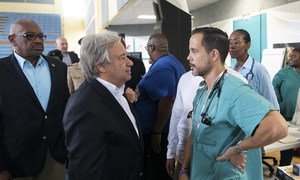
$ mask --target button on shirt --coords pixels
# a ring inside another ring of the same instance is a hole
[[[20,56],[16,53],[14,51],[14,54],[22,71],[26,77],[34,91],[38,99],[44,110],[45,112],[47,109],[47,107],[50,95],[51,85],[51,79],[49,66],[47,61],[40,56],[37,63],[35,67],[27,60]]]
[[[124,85],[120,88],[116,87],[115,85],[100,78],[96,78],[98,81],[108,89],[119,103],[124,110],[128,116],[134,127],[138,136],[139,136],[138,129],[136,123],[136,121],[131,111],[128,103],[125,97],[123,96],[125,85]]]

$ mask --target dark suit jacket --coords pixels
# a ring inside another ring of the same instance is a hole
[[[71,96],[66,107],[63,122],[65,132],[67,148],[69,152],[69,167],[68,171],[70,180],[137,180],[141,179],[141,175],[143,162],[143,144],[142,135],[136,114],[133,112],[138,124],[139,132],[139,138],[129,118],[126,113],[111,93],[100,83],[94,79],[86,79],[81,85]]]
[[[72,51],[67,53],[69,54],[72,64],[79,62],[79,58],[78,55],[74,52]]]
[[[43,57],[48,61],[51,77],[51,91],[48,106],[46,112],[43,109],[29,82],[19,66],[17,61],[14,55],[11,55],[0,60],[0,147],[0,172],[7,170],[15,177],[31,176],[39,173],[44,166],[47,149],[49,149],[52,156],[60,163],[64,163],[66,158],[66,149],[64,143],[64,137],[62,125],[63,112],[69,95],[67,84],[67,68],[65,64],[49,57]]]

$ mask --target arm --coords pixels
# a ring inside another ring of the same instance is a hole
[[[85,108],[81,108],[79,104],[74,102],[76,99],[70,99],[64,115],[63,124],[65,132],[66,140],[66,145],[69,152],[69,179],[93,179],[101,177],[102,179],[106,179],[107,174],[108,170],[107,170],[104,162],[107,155],[105,131],[105,125],[101,123],[102,119],[97,115],[97,111]],[[99,104],[95,104],[91,107],[99,106]],[[94,99],[94,96],[90,97]]]
[[[74,85],[71,75],[71,71],[70,67],[68,67],[67,74],[67,79],[68,87],[70,94],[74,92]]]
[[[278,111],[270,111],[263,119],[258,126],[258,127],[255,132],[254,135],[247,138],[240,143],[239,146],[241,150],[245,150],[252,149],[261,148],[265,146],[275,142],[287,136],[288,128],[288,126],[285,120],[282,116]]]
[[[168,121],[171,113],[172,107],[174,101],[174,97],[172,96],[168,96],[160,99],[158,105],[157,117],[154,123],[154,125],[153,130],[152,128],[153,133],[151,136],[151,145],[154,152],[159,153],[161,149],[161,144],[160,146],[161,138],[161,132]]]
[[[12,180],[12,176],[6,169],[2,153],[2,149],[1,147],[2,147],[4,146],[0,146],[0,175],[0,180]]]
[[[274,90],[274,88],[272,84],[270,76],[265,68],[263,67],[261,72],[259,74],[259,90],[258,90],[260,95],[261,95],[274,105],[278,110],[279,108],[279,106],[276,94]]]
[[[186,143],[185,148],[184,154],[184,158],[182,166],[182,169],[189,170],[190,170],[190,162],[192,151],[192,135],[190,135]],[[179,175],[179,180],[188,180],[189,178],[187,173],[182,173],[184,174]]]
[[[281,77],[280,73],[277,73],[274,77],[272,83],[275,91],[276,97],[277,95],[277,99],[280,105],[281,101],[282,103],[282,98],[280,90],[282,79],[281,81]]]
[[[184,109],[181,95],[180,82],[179,82],[177,90],[176,98],[173,106],[172,111],[170,122],[169,132],[168,137],[167,156],[166,165],[167,171],[170,176],[173,176],[175,171],[175,160],[177,147],[179,142],[178,135],[177,127],[181,118],[182,114],[184,113]]]
[[[261,148],[265,146],[275,142],[283,138],[287,135],[288,128],[287,124],[285,120],[278,111],[269,111],[265,117],[263,118],[255,132],[254,135],[249,137],[242,141],[238,144],[238,149],[244,151],[251,149]],[[243,157],[241,157],[242,153],[237,152],[237,145],[229,148],[226,151],[222,156],[217,158],[218,161],[228,160],[236,167],[242,171],[244,170],[245,166],[245,161],[243,161]]]

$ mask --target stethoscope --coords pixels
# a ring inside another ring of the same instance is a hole
[[[252,59],[252,63],[250,71],[247,73],[245,77],[248,81],[249,83],[252,79],[253,81],[254,76],[253,69],[255,61],[256,60]],[[250,75],[250,77],[252,78],[248,79]]]
[[[216,94],[215,92],[217,92],[217,96],[218,100],[219,99],[221,92],[224,77],[227,72],[227,70],[225,70],[221,76],[222,77],[218,78],[214,84],[212,89],[207,97],[204,105],[201,111],[201,123],[202,123],[208,126],[212,126],[212,120],[213,118],[207,115],[209,106],[210,106],[211,102],[213,98],[211,97],[215,94]],[[187,118],[192,118],[193,116],[194,111],[197,107],[201,98],[204,93],[204,89],[207,89],[205,88],[201,88],[202,92],[194,106],[193,110],[192,110],[188,113]],[[199,120],[196,124],[197,124],[197,128],[198,128],[200,124]]]

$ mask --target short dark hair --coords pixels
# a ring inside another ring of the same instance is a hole
[[[168,42],[167,37],[163,34],[155,33],[157,34],[153,34],[149,37],[149,41],[150,40],[154,39],[156,42],[155,46],[157,51],[164,52],[168,52],[169,48],[168,47]]]
[[[229,44],[228,37],[227,33],[223,31],[220,29],[213,27],[199,27],[201,28],[196,28],[192,31],[192,35],[199,33],[203,34],[202,45],[205,49],[207,53],[211,52],[214,49],[218,50],[220,54],[221,60],[221,61],[224,65],[225,61],[225,60],[228,54],[229,48]]]
[[[251,43],[251,38],[249,33],[247,33],[249,32],[243,29],[238,29],[232,32],[237,32],[242,34],[243,36],[244,41],[247,43]]]

